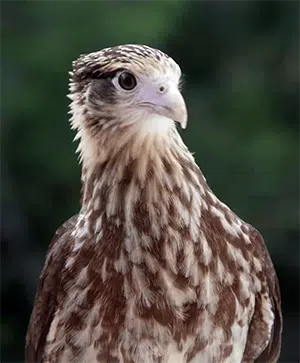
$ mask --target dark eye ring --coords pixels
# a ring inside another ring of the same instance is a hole
[[[122,72],[119,76],[118,80],[119,84],[123,89],[128,90],[132,90],[136,87],[137,83],[136,79],[133,74],[132,74],[128,72]]]

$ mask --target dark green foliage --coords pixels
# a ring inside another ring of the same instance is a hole
[[[2,211],[1,215],[2,239],[2,310],[1,329],[3,362],[23,360],[24,339],[37,281],[47,247],[55,231],[62,222],[79,210],[80,172],[68,120],[68,73],[72,62],[80,54],[123,43],[141,43],[162,49],[180,64],[185,75],[184,93],[189,111],[188,129],[182,135],[217,196],[226,203],[243,218],[258,228],[265,238],[278,272],[282,288],[284,315],[284,343],[281,362],[298,362],[299,260],[299,133],[299,3],[295,1],[176,1],[109,1],[2,1],[2,93],[2,151],[1,155],[2,177]]]

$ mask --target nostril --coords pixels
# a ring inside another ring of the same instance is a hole
[[[159,89],[160,92],[163,92],[165,88],[164,86],[161,86]]]

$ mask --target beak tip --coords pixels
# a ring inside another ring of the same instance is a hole
[[[184,117],[182,117],[180,121],[177,122],[180,124],[180,125],[182,129],[186,129],[187,125],[187,114],[185,114]]]
[[[180,123],[182,129],[186,129],[187,125],[187,120],[184,121]]]

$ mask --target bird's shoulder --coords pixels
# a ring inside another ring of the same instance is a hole
[[[77,214],[65,222],[56,232],[51,242],[47,252],[46,259],[39,281],[33,309],[28,328],[26,337],[25,362],[41,362],[44,350],[46,339],[55,311],[57,304],[57,298],[61,284],[61,271],[65,262],[66,258],[70,252],[71,244],[73,239],[72,234],[78,218]]]
[[[282,332],[283,325],[281,307],[281,298],[278,278],[269,253],[264,240],[260,233],[253,227],[249,224],[249,234],[252,242],[253,254],[260,259],[262,267],[258,274],[261,284],[261,289],[256,295],[254,312],[250,323],[247,342],[244,354],[243,362],[276,362],[279,358],[281,346]]]
[[[212,266],[216,260],[221,259],[225,268],[228,273],[233,273],[236,277],[236,281],[241,281],[244,279],[251,281],[249,293],[255,295],[254,310],[250,323],[246,346],[243,361],[246,362],[276,362],[279,356],[281,346],[282,324],[281,301],[279,283],[271,258],[264,240],[262,236],[255,227],[239,218],[233,211],[218,200],[212,193],[208,193],[206,201],[210,208],[205,208],[202,214],[202,229],[212,251],[214,256],[219,256],[211,262]],[[240,289],[236,289],[235,293],[239,294]]]

